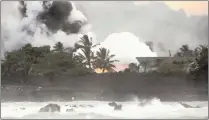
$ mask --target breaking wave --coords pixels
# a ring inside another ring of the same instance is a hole
[[[141,105],[139,104],[143,102],[143,100],[141,100],[133,102],[117,102],[119,103],[123,106],[121,111],[116,111],[111,107],[108,104],[108,102],[94,101],[84,101],[62,102],[16,102],[10,103],[12,102],[6,102],[2,103],[1,110],[1,114],[2,118],[22,118],[33,119],[37,118],[45,119],[49,118],[58,119],[58,118],[63,119],[67,118],[74,119],[88,119],[115,118],[119,118],[123,119],[127,118],[131,119],[139,118],[137,119],[148,118],[155,118],[153,119],[162,118],[170,119],[173,118],[181,118],[179,119],[188,118],[186,119],[193,118],[207,118],[208,114],[208,103],[207,101],[203,102],[188,102],[186,103],[192,106],[196,106],[197,105],[202,107],[198,108],[186,108],[177,102],[162,102],[158,99],[155,98],[150,100],[145,100],[147,101],[145,105]],[[61,111],[58,113],[39,113],[40,108],[50,103],[55,103],[61,106]],[[81,107],[73,108],[75,110],[72,112],[66,112],[67,109],[71,108],[70,105],[76,105],[78,106],[82,104],[88,105],[92,105],[94,107]]]

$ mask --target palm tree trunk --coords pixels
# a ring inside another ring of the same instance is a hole
[[[28,77],[30,73],[29,73],[31,65],[30,67],[29,65],[29,68],[25,70],[24,71],[24,81],[25,83],[29,83],[30,82]]]
[[[91,70],[91,62],[89,58],[88,60],[88,65]]]
[[[146,64],[144,67],[144,74],[146,71]]]
[[[88,65],[91,70],[91,63],[88,64]]]

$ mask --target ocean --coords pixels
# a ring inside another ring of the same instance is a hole
[[[11,118],[18,119],[115,119],[113,118],[122,119],[161,119],[159,118],[166,119],[208,119],[208,101],[203,101],[183,102],[191,106],[200,106],[200,108],[186,108],[177,102],[161,102],[158,98],[148,100],[149,102],[143,106],[138,105],[143,101],[141,100],[130,101],[124,102],[117,102],[118,104],[122,104],[122,110],[117,111],[112,108],[114,107],[109,106],[107,101],[82,101],[60,102],[56,101],[40,102],[1,102],[1,118],[6,119]],[[61,111],[52,113],[53,112],[47,112],[43,113],[38,111],[43,107],[50,103],[58,104],[61,107]],[[72,108],[71,104],[72,105],[77,105],[78,107],[76,108],[72,112],[68,112],[65,110]],[[94,107],[80,107],[78,105],[91,105]]]

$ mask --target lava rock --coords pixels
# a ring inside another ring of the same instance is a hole
[[[75,110],[72,108],[70,109],[66,109],[66,112],[73,112]]]
[[[117,106],[117,103],[115,102],[110,102],[112,103],[108,103],[108,105],[113,107]]]
[[[39,112],[60,112],[60,106],[59,105],[50,103],[50,104],[47,105],[39,110]]]
[[[120,104],[115,103],[117,102],[112,102],[107,104],[110,106],[115,108],[113,109],[116,110],[121,110],[122,109],[122,105]]]
[[[114,110],[121,110],[122,109],[122,105],[120,103],[118,106],[117,104],[114,108]]]

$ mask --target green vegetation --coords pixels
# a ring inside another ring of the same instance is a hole
[[[189,73],[190,75],[194,75],[194,77],[198,77],[203,76],[207,77],[208,75],[208,46],[201,45],[194,49],[195,50],[190,49],[188,45],[181,45],[183,46],[179,48],[179,50],[173,57],[157,58],[153,61],[145,60],[138,64],[138,65],[135,63],[131,63],[129,64],[129,68],[125,69],[124,72],[139,72],[143,67],[143,73],[149,73],[154,71],[160,73],[177,73],[184,74]],[[155,68],[153,69],[150,68]]]
[[[198,76],[202,74],[203,74],[207,75],[208,71],[208,46],[202,45],[201,45],[198,47],[197,47],[193,50],[190,49],[188,45],[183,45],[180,49],[179,53],[178,51],[176,55],[177,56],[184,57],[188,58],[184,61],[173,61],[173,64],[177,64],[181,66],[185,64],[188,65],[189,71],[190,73],[195,75]],[[189,57],[192,58],[190,57],[194,58],[192,61],[192,59],[188,59]]]
[[[103,48],[98,49],[100,50],[96,52],[96,56],[98,57],[95,57],[93,62],[94,68],[98,68],[102,69],[102,70],[104,74],[105,70],[110,71],[115,71],[112,69],[116,67],[115,66],[113,63],[118,62],[118,60],[111,60],[116,56],[114,55],[110,55],[110,51],[105,48],[101,47]]]
[[[61,42],[57,42],[53,47],[51,51],[50,46],[35,47],[30,44],[27,44],[20,49],[14,50],[5,54],[5,58],[1,64],[1,74],[2,78],[7,77],[11,77],[19,80],[22,84],[26,83],[30,83],[30,76],[43,76],[47,77],[49,81],[53,81],[56,75],[64,76],[81,76],[90,74],[94,73],[95,69],[100,69],[102,73],[106,72],[106,71],[110,72],[114,71],[115,63],[119,61],[114,59],[115,55],[110,54],[110,50],[102,47],[94,54],[92,49],[98,45],[93,45],[92,41],[86,34],[71,48],[65,48]],[[156,58],[152,65],[150,63],[152,62],[147,60],[143,61],[139,64],[135,63],[130,63],[128,68],[123,71],[125,72],[137,72],[150,73],[150,70],[160,73],[168,73],[180,72],[185,74],[185,70],[186,72],[197,77],[202,75],[208,77],[208,46],[201,45],[193,50],[187,45],[183,45],[171,60],[169,56],[167,61],[160,58]],[[151,67],[156,69],[151,69]]]
[[[94,73],[94,69],[99,68],[105,70],[110,70],[116,67],[112,64],[119,60],[112,60],[115,55],[110,55],[110,51],[105,48],[101,48],[97,51],[95,57],[91,49],[97,45],[92,45],[92,42],[87,35],[84,35],[79,42],[75,44],[74,48],[65,48],[61,42],[56,43],[52,50],[50,50],[50,46],[33,47],[31,44],[27,44],[21,48],[10,52],[7,52],[5,56],[5,60],[2,61],[1,65],[2,69],[1,70],[1,74],[2,78],[7,77],[12,77],[20,80],[22,84],[25,83],[30,83],[29,77],[32,76],[43,76],[43,75],[48,77],[50,81],[53,81],[56,75],[60,75],[79,76]],[[77,53],[75,52],[80,49],[81,53]]]
[[[196,57],[195,61],[192,63],[191,64],[190,72],[193,74],[197,75],[204,74],[208,76],[208,46],[205,46],[201,45],[195,49],[195,53]]]
[[[91,68],[91,63],[94,57],[94,55],[92,51],[92,48],[96,47],[98,45],[93,45],[92,40],[91,41],[87,35],[84,35],[79,42],[75,44],[75,48],[77,49],[81,49],[81,50],[83,54],[79,53],[79,55],[83,61],[83,64],[88,65],[88,68]]]

